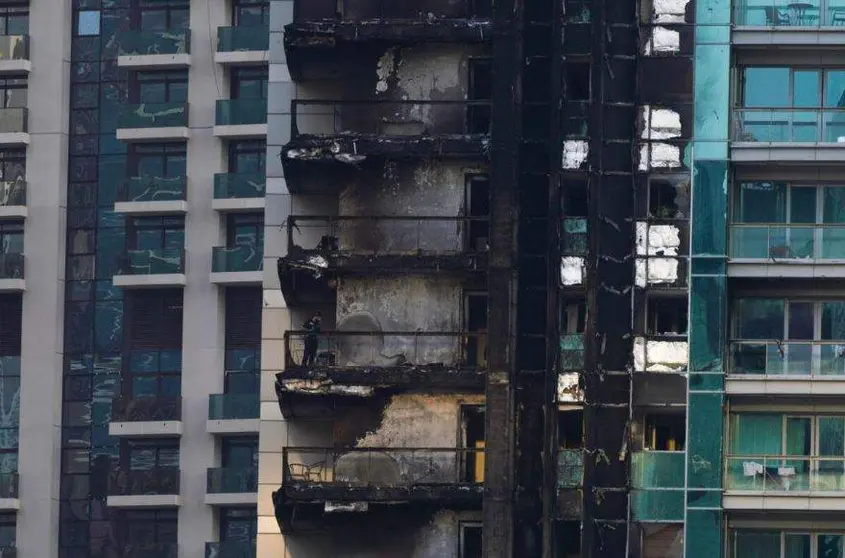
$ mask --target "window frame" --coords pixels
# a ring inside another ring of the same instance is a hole
[[[245,99],[266,100],[268,97],[269,75],[269,71],[267,66],[242,66],[232,68],[230,75],[230,99]],[[261,94],[259,97],[242,97],[241,92],[244,84],[254,82],[262,86],[260,87]]]
[[[176,69],[174,70],[149,70],[133,72],[129,84],[129,97],[130,103],[137,104],[147,102],[142,100],[142,88],[146,85],[164,85],[165,97],[165,101],[151,101],[155,103],[181,103],[183,104],[188,102],[188,92],[189,76],[187,71],[182,69]],[[184,86],[185,99],[172,100],[174,86]]]
[[[143,160],[148,159],[152,160],[158,157],[165,172],[158,178],[179,178],[185,176],[185,174],[171,174],[168,169],[174,162],[170,159],[179,158],[185,160],[182,164],[187,172],[187,145],[183,142],[169,142],[159,144],[155,143],[149,144],[140,143],[132,144],[130,147],[127,160],[128,174],[131,177],[141,177],[139,169]]]
[[[230,174],[238,174],[243,172],[239,170],[239,156],[257,156],[260,169],[258,173],[266,173],[266,165],[267,151],[266,140],[238,140],[229,142],[227,149],[228,157],[227,169]]]

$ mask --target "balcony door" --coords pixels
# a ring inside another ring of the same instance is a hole
[[[466,405],[461,407],[460,420],[460,433],[461,447],[479,451],[466,452],[463,460],[463,482],[482,483],[484,479],[485,460],[483,450],[485,446],[485,416],[484,407],[479,405]]]

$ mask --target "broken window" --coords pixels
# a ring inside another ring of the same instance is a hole
[[[579,449],[583,447],[583,411],[580,409],[568,409],[558,411],[558,444],[561,449]]]
[[[587,190],[585,181],[567,181],[564,185],[563,193],[561,198],[562,202],[563,222],[561,242],[562,242],[562,254],[569,256],[585,255],[588,250],[587,217]]]
[[[591,74],[589,62],[567,62],[564,67],[564,82],[566,93],[565,97],[567,101],[590,101],[590,78]]]
[[[687,331],[688,320],[687,316],[688,306],[686,296],[654,297],[649,298],[647,302],[647,322],[646,331],[648,335],[685,335]]]
[[[640,526],[641,532],[642,558],[681,558],[683,555],[683,525],[673,524],[643,524]]]
[[[690,180],[688,175],[684,177],[652,177],[649,182],[649,217],[656,219],[688,219],[690,204]]]
[[[487,292],[465,292],[464,297],[464,322],[465,331],[478,335],[467,335],[467,344],[466,365],[471,366],[486,366],[487,360],[487,346],[485,333],[487,328]]]
[[[459,558],[482,558],[482,524],[475,522],[460,522],[460,551]]]
[[[558,556],[562,558],[581,558],[581,524],[577,521],[561,521],[557,523],[555,532],[557,541]]]
[[[663,451],[683,451],[685,447],[686,425],[685,415],[681,414],[652,414],[645,417],[644,448],[648,450]]]
[[[488,250],[489,239],[490,191],[490,182],[489,175],[483,174],[466,174],[465,179],[465,201],[466,215],[470,218],[468,223],[467,246],[468,251],[482,252]]]
[[[485,416],[484,407],[479,405],[466,405],[461,407],[461,421],[460,428],[463,447],[469,450],[465,453],[464,466],[465,479],[469,482],[481,483],[484,479],[485,458],[483,450],[485,446]]]
[[[486,134],[490,132],[491,116],[492,82],[492,60],[488,58],[474,58],[469,60],[469,74],[468,99],[470,103],[467,112],[467,134]]]
[[[561,320],[561,334],[583,333],[585,329],[586,315],[586,301],[582,299],[578,300],[571,299],[562,301]]]

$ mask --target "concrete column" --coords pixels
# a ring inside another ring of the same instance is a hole
[[[20,434],[19,459],[21,508],[18,514],[17,529],[18,556],[22,558],[55,558],[58,553],[58,540],[63,351],[64,297],[69,86],[70,80],[70,44],[72,25],[71,2],[32,2],[30,6],[30,54],[32,69],[28,81],[28,99],[30,143],[27,153],[27,197],[28,215],[25,225],[25,275],[27,290],[23,297],[22,331],[23,335],[20,404]]]
[[[178,540],[180,558],[193,558],[203,556],[204,543],[215,540],[214,509],[204,503],[207,468],[215,466],[215,440],[206,430],[208,395],[222,391],[224,360],[224,291],[210,282],[212,247],[222,241],[220,218],[212,208],[213,174],[223,171],[222,142],[212,135],[215,115],[215,102],[223,93],[223,69],[214,63],[217,27],[227,24],[225,3],[194,0],[191,4],[191,66],[189,72],[189,114],[190,136],[188,143],[188,213],[186,217],[185,232],[187,285],[184,291],[182,398],[183,435],[180,443],[181,493]]]

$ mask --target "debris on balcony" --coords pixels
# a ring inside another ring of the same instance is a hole
[[[583,392],[580,387],[579,382],[579,372],[567,372],[558,374],[557,403],[578,403],[583,402]]]

